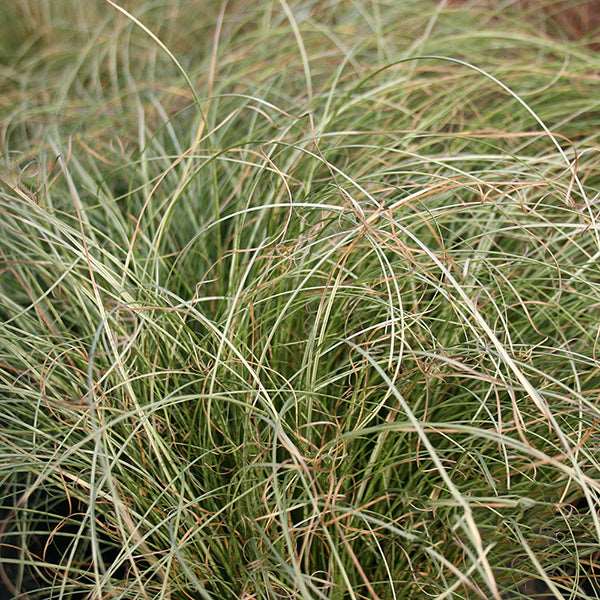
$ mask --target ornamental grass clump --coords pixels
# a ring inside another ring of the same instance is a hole
[[[0,96],[2,159],[0,183],[0,578],[10,597],[22,599],[259,600],[267,599],[598,598],[600,363],[600,116],[597,38],[566,39],[551,17],[552,0],[532,6],[433,2],[428,0],[324,1],[75,0],[21,1],[1,7]]]

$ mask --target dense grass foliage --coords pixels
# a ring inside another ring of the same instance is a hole
[[[17,0],[0,6],[1,175],[0,180],[0,577],[14,599],[331,599],[520,598],[538,588],[550,598],[598,598],[600,363],[600,95],[600,56],[588,46],[594,39],[564,40],[546,11],[502,1],[493,6],[423,0],[208,0]]]

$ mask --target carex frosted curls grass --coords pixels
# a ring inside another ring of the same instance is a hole
[[[558,3],[464,3],[421,0],[208,1],[192,0],[22,0],[1,6],[0,97],[2,160],[0,183],[0,579],[9,597],[24,599],[265,600],[269,599],[596,598],[599,555],[600,233],[599,68],[594,36],[566,40],[553,17]]]

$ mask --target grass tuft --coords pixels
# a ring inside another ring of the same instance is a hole
[[[25,600],[343,599],[599,598],[600,186],[597,35],[575,40],[555,35],[557,2],[541,0],[539,12],[526,3],[433,2],[429,0],[205,2],[186,0],[23,0],[0,7],[0,212],[0,579],[9,596]]]

